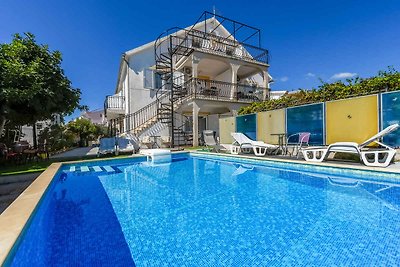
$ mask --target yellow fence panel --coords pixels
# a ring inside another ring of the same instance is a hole
[[[263,141],[267,143],[274,144],[278,144],[278,136],[273,136],[270,134],[276,134],[285,133],[285,109],[277,109],[279,110],[274,110],[263,112],[257,113],[257,140]]]
[[[360,97],[329,102],[326,103],[326,133],[327,137],[326,141],[328,145],[335,142],[354,142],[361,143],[374,135],[378,132],[378,99],[377,95],[372,95],[370,96]]]
[[[231,132],[235,132],[236,130],[236,118],[234,117],[229,117],[227,118],[223,118],[219,119],[219,127],[220,143],[223,144],[232,144],[233,142],[233,140],[231,136]]]

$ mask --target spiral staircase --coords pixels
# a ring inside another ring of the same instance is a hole
[[[221,25],[216,25],[210,32],[194,29],[195,25],[203,18],[201,16],[198,21],[189,29],[185,29],[177,27],[171,28],[160,34],[154,43],[155,66],[153,68],[160,75],[162,82],[156,93],[156,100],[133,113],[124,115],[110,121],[110,127],[112,134],[116,134],[116,129],[120,127],[119,133],[127,132],[137,137],[143,134],[148,134],[152,136],[151,129],[154,129],[154,135],[161,129],[167,127],[170,132],[172,146],[191,145],[193,140],[192,133],[185,131],[191,123],[190,119],[177,111],[182,105],[189,100],[198,97],[199,93],[195,87],[196,79],[188,80],[184,82],[181,77],[178,77],[178,68],[195,50],[199,50],[203,52],[216,54],[250,62],[261,62],[267,64],[269,55],[267,50],[263,49],[259,46],[254,46],[239,42],[235,40],[235,32],[248,26],[226,18],[218,17],[223,21],[229,21],[233,23],[236,28],[232,35],[233,39],[229,36],[225,37],[219,37],[212,33]],[[231,85],[227,85],[223,84],[227,90],[224,91],[225,95],[217,95],[217,97],[224,97],[229,99],[231,96]],[[210,40],[216,40],[221,46],[210,47],[203,44],[211,41]],[[203,13],[205,23],[207,20],[206,15],[215,15],[208,12]],[[250,99],[240,99],[239,93],[235,101],[247,101]],[[225,52],[222,53],[220,47],[227,47]],[[248,27],[255,30],[258,35],[260,31],[252,27]],[[255,35],[251,34],[249,38]]]

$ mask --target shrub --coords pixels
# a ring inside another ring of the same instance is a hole
[[[317,89],[314,88],[310,90],[300,89],[296,92],[284,94],[281,98],[262,102],[255,102],[248,106],[242,107],[239,111],[239,115],[247,114],[276,109],[308,104],[335,100],[377,93],[381,92],[392,91],[400,89],[400,72],[398,72],[392,67],[388,67],[388,70],[384,71],[379,71],[377,76],[368,78],[359,78],[359,77],[348,79],[344,82],[342,81],[338,81],[331,83],[327,83],[323,82]]]

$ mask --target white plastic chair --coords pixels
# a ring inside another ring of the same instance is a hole
[[[152,149],[153,143],[150,137],[148,136],[144,136],[141,141],[140,144],[145,146],[150,149],[151,147]]]
[[[162,146],[171,147],[172,141],[172,140],[171,136],[161,136],[161,144]]]

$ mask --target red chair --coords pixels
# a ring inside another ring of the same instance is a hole
[[[4,143],[0,143],[0,152],[1,158],[4,158],[5,160],[12,159],[16,158],[18,155],[18,153],[11,151],[13,150],[8,149],[6,145]]]

